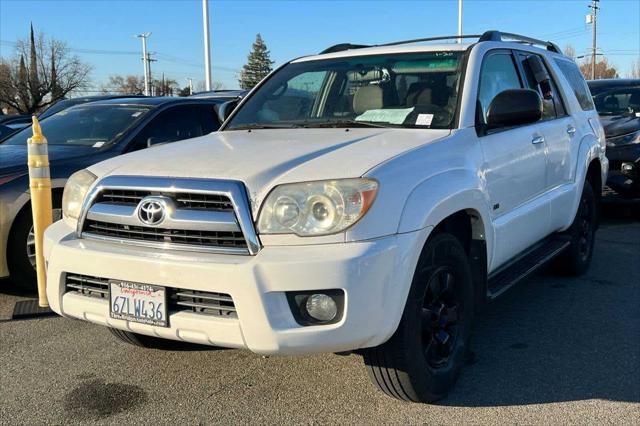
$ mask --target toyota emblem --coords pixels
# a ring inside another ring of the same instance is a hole
[[[140,204],[138,211],[138,216],[141,222],[148,225],[156,225],[160,223],[164,219],[165,213],[165,208],[163,204],[159,201],[155,199],[143,199]]]

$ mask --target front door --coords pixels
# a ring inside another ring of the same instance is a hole
[[[543,197],[546,187],[546,158],[544,138],[538,123],[509,128],[484,131],[480,130],[479,138],[484,155],[484,162],[482,172],[492,207],[492,218],[495,231],[494,251],[488,270],[493,270],[506,262],[512,257],[546,236],[549,226],[550,213],[548,200]],[[489,104],[498,93],[508,89],[523,88],[523,82],[514,61],[511,51],[497,50],[488,52],[484,59],[481,70],[477,103],[479,127],[481,130],[486,121]]]

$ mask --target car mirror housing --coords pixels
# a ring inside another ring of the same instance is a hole
[[[541,120],[543,108],[541,96],[535,91],[530,89],[510,89],[499,93],[491,102],[488,109],[487,118],[487,126],[491,129],[527,124],[536,122]]]

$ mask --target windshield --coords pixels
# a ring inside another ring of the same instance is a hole
[[[288,64],[272,76],[246,102],[227,125],[225,130],[236,130],[256,128],[333,127],[359,127],[451,128],[456,110],[460,72],[461,52],[430,52],[426,53],[363,56],[326,60],[306,61]]]
[[[98,148],[113,142],[127,130],[133,123],[141,118],[150,109],[144,106],[114,105],[80,105],[59,112],[41,121],[42,132],[50,145],[83,146]],[[27,139],[32,136],[31,125],[6,139],[2,144],[13,145],[23,145],[27,143]]]
[[[640,113],[640,86],[636,86],[634,87],[627,87],[610,90],[593,96],[593,99],[597,110],[600,115],[620,115],[625,114]]]

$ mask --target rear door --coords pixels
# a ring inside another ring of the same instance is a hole
[[[524,88],[524,84],[511,51],[507,50],[492,50],[485,55],[479,78],[479,90],[477,100],[477,122],[478,134],[484,155],[484,164],[481,172],[485,182],[492,207],[493,220],[495,231],[494,253],[490,265],[491,271],[547,235],[549,225],[549,206],[542,196],[546,187],[546,162],[544,138],[538,123],[492,130],[485,130],[487,113],[490,103],[497,94],[508,89]]]
[[[546,191],[552,191],[573,180],[573,171],[570,158],[571,144],[579,144],[576,126],[574,118],[567,114],[566,109],[554,77],[551,72],[543,57],[529,52],[518,51],[516,56],[527,87],[537,91],[543,99],[543,115],[539,125],[540,132],[544,138],[544,143],[546,151],[547,164],[545,182]],[[544,90],[548,93],[543,93],[543,88],[537,83],[532,71],[526,60],[530,56],[537,55],[542,61],[550,77],[550,91]]]

